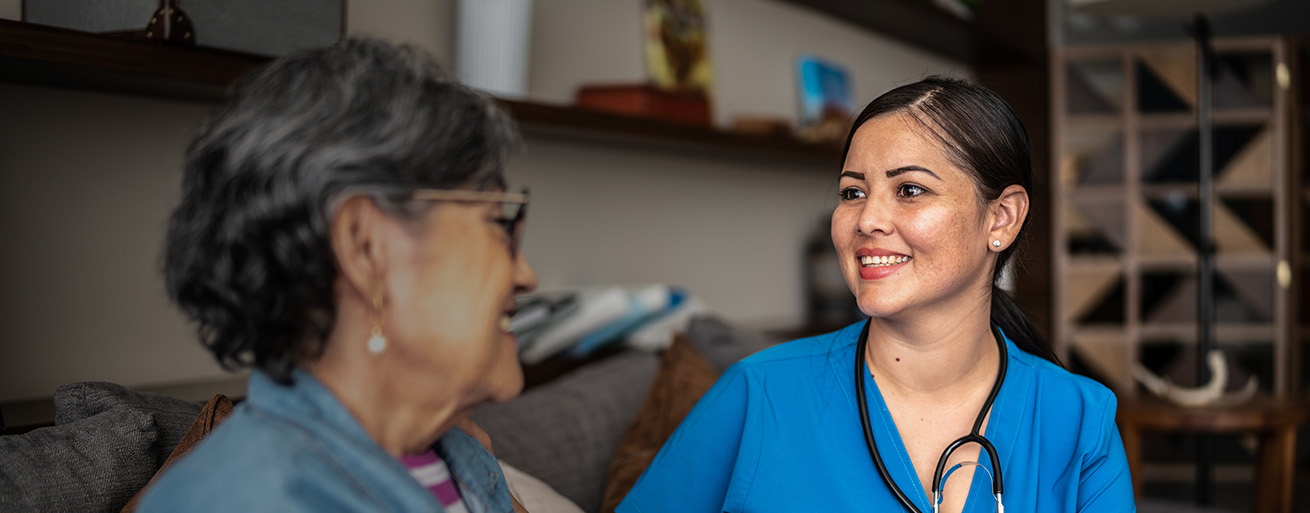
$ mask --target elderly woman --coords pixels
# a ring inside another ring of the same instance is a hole
[[[1133,511],[1133,494],[1124,451],[1115,425],[1116,399],[1104,386],[1061,369],[1052,351],[996,282],[1027,222],[1032,180],[1028,141],[1021,122],[1008,105],[988,89],[951,79],[931,78],[893,90],[872,101],[859,115],[848,138],[830,230],[846,282],[868,319],[833,333],[791,342],[758,353],[729,369],[686,418],[619,508],[618,512],[695,511],[1001,511],[1002,500],[1018,511],[1065,512]]]
[[[507,330],[516,294],[533,289],[536,278],[520,251],[527,195],[505,192],[504,165],[518,143],[516,128],[489,99],[442,77],[439,68],[420,52],[375,41],[355,40],[278,59],[241,83],[225,106],[202,127],[187,151],[182,200],[170,220],[163,260],[169,295],[198,326],[201,341],[226,367],[252,366],[247,400],[218,428],[151,487],[141,506],[143,511],[389,511],[506,512],[513,502],[498,464],[483,445],[457,427],[477,404],[514,398],[523,385],[514,338]]]

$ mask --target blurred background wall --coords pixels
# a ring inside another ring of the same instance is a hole
[[[61,384],[89,379],[144,386],[222,379],[226,375],[198,345],[187,322],[167,303],[157,268],[161,237],[169,210],[177,200],[182,155],[189,138],[215,104],[0,83],[0,230],[7,248],[0,257],[0,309],[6,329],[0,344],[0,402],[49,395]],[[526,151],[507,170],[513,184],[531,186],[534,198],[524,248],[546,290],[601,284],[659,282],[683,286],[732,322],[760,329],[788,329],[803,322],[802,246],[834,204],[836,166],[627,143],[600,142],[529,132]],[[968,75],[967,67],[779,0],[708,0],[711,61],[714,68],[713,118],[722,126],[739,115],[770,115],[794,120],[797,116],[794,65],[796,56],[805,52],[843,63],[852,74],[856,102],[862,104],[887,89],[931,73]],[[536,0],[532,24],[529,100],[567,104],[580,84],[636,82],[644,79],[638,0]],[[454,0],[350,0],[346,32],[415,43],[450,66],[454,51]],[[21,19],[21,0],[0,0],[0,19]]]

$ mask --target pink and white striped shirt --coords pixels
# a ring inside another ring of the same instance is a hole
[[[415,479],[432,493],[442,505],[446,513],[469,513],[460,496],[458,489],[446,464],[432,449],[423,454],[402,456],[401,461]]]

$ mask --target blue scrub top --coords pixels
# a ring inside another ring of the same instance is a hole
[[[853,365],[863,321],[836,332],[791,342],[762,351],[730,367],[685,419],[617,509],[618,513],[787,511],[901,511],[903,507],[879,475],[866,449],[855,397]],[[1019,349],[1007,336],[1008,369],[984,434],[998,450],[1004,477],[1004,503],[1010,511],[1059,512],[1085,511],[1104,512],[1135,511],[1131,479],[1123,446],[1115,423],[1116,399],[1103,385]],[[874,379],[865,372],[867,399],[875,440],[889,473],[923,513],[932,509]],[[986,472],[975,472],[964,512],[990,512],[996,510]],[[983,465],[991,472],[989,458],[979,455]]]

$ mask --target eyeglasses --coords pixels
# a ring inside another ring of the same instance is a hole
[[[529,200],[528,188],[523,188],[520,193],[515,193],[492,191],[432,189],[418,189],[411,192],[410,200],[433,201],[478,202],[501,203],[501,215],[495,221],[503,226],[509,236],[509,247],[511,256],[516,257],[521,246],[521,242],[524,230],[523,226]]]

